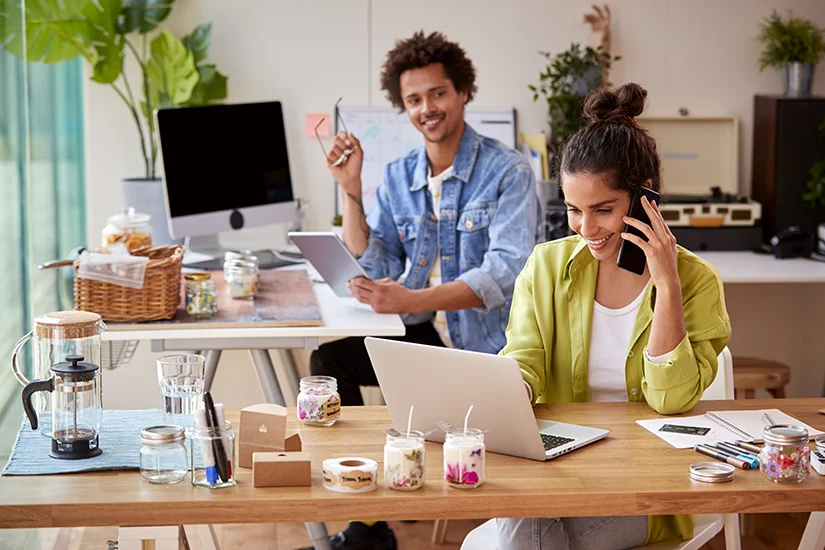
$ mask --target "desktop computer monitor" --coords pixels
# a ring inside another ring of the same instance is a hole
[[[218,256],[217,235],[221,232],[294,221],[299,218],[298,204],[293,195],[282,107],[279,101],[157,109],[156,117],[163,168],[163,180],[171,233],[176,238],[206,237],[195,241],[212,245],[204,253]]]

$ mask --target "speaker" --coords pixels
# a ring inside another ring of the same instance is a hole
[[[573,234],[568,225],[567,214],[567,208],[562,199],[551,199],[545,204],[542,236],[545,242],[569,236]]]
[[[807,190],[809,171],[815,162],[825,158],[825,138],[819,128],[825,121],[825,98],[792,98],[781,96],[765,96],[757,95],[754,99],[754,113],[752,175],[751,198],[762,204],[763,243],[768,243],[772,237],[790,226],[799,226],[804,233],[816,234],[818,224],[825,222],[825,207],[812,207],[801,198]]]

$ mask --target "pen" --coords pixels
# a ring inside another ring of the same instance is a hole
[[[761,447],[751,443],[739,440],[737,440],[735,444],[745,449],[753,451],[758,453],[761,452]]]
[[[736,443],[729,442],[725,442],[724,444],[736,450],[740,453],[749,455],[758,458],[760,452],[747,449]]]
[[[212,448],[215,459],[215,465],[218,475],[223,482],[227,482],[229,479],[228,466],[226,454],[221,438],[221,430],[218,424],[217,415],[212,397],[209,392],[204,392],[204,401],[206,413],[207,424],[212,430]]]
[[[708,446],[702,444],[698,444],[693,447],[696,451],[706,455],[717,459],[742,469],[746,470],[750,469],[750,465],[743,460]]]
[[[773,420],[768,413],[764,413],[763,416],[768,422],[769,425],[776,425],[776,424]]]
[[[743,460],[748,463],[751,469],[759,469],[759,460],[755,457],[748,453],[743,452],[724,443],[716,443],[715,445],[716,449],[720,450]]]

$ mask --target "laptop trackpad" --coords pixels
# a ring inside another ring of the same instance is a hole
[[[537,420],[537,423],[540,433],[550,435],[554,435],[576,439],[580,438],[582,435],[582,431],[580,427],[569,424],[543,420]]]

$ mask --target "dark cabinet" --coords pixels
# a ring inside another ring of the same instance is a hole
[[[825,139],[819,128],[825,119],[825,97],[804,99],[756,95],[754,101],[752,180],[751,197],[762,205],[763,235],[766,243],[774,235],[789,226],[797,225],[807,232],[816,234],[817,225],[825,222],[825,206],[813,208],[801,198],[807,190],[810,169],[815,162],[825,158]]]

